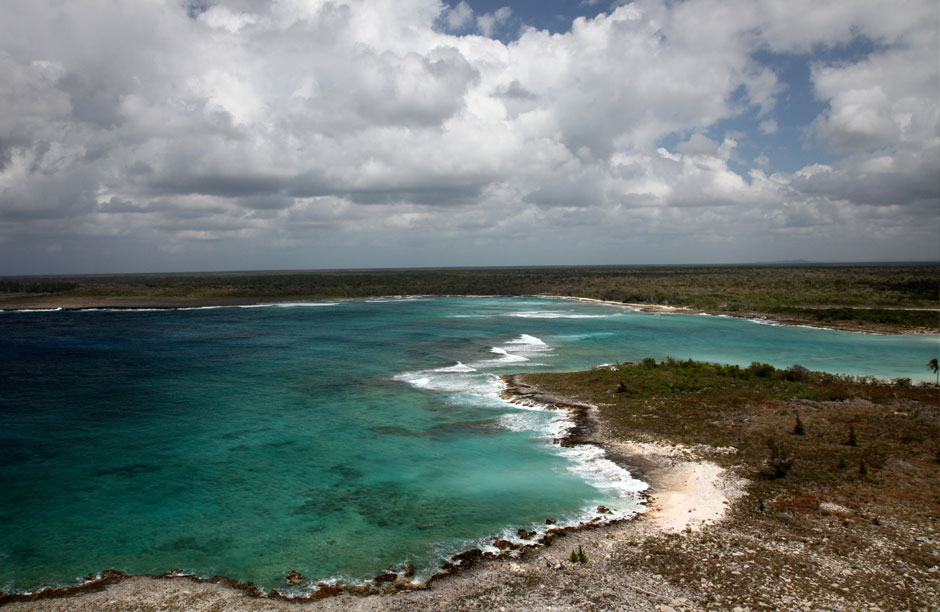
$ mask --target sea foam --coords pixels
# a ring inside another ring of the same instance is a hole
[[[500,358],[475,364],[479,369],[468,366],[459,360],[455,365],[401,374],[395,377],[419,389],[441,392],[475,395],[497,409],[506,411],[495,420],[502,429],[514,432],[528,432],[553,452],[566,459],[566,471],[597,489],[599,498],[612,512],[606,519],[627,518],[643,510],[637,495],[648,487],[647,483],[633,477],[630,472],[607,458],[604,450],[596,445],[583,444],[572,447],[557,445],[555,441],[568,435],[575,423],[567,411],[551,410],[547,406],[536,403],[514,403],[502,397],[506,384],[494,374],[485,372],[486,367],[499,367],[504,364],[525,365],[531,363],[528,358],[518,353],[545,353],[553,350],[551,346],[537,336],[522,334],[498,346],[491,347],[490,351]],[[592,519],[596,514],[596,503],[564,518],[558,526],[576,525]],[[513,541],[518,539],[514,531],[519,526],[510,526],[499,537]],[[540,534],[544,532],[544,526],[532,525],[527,528]],[[482,540],[473,544],[484,549],[490,544]]]
[[[60,307],[56,308],[43,309],[39,308],[35,309],[0,309],[0,312],[17,313],[29,313],[52,312],[58,312],[64,310]]]
[[[517,312],[507,313],[503,316],[522,318],[537,319],[592,319],[618,317],[620,313],[604,314],[580,314],[568,312],[548,311],[521,311]]]
[[[470,372],[474,372],[477,370],[458,361],[455,365],[446,367],[438,368],[432,371],[445,373],[446,372],[459,372],[463,373]]]
[[[240,308],[259,308],[274,307],[285,308],[308,307],[325,307],[338,305],[338,302],[275,302],[273,303],[251,304],[237,306]]]
[[[508,342],[509,345],[520,345],[532,347],[539,347],[550,348],[546,343],[537,337],[526,334],[522,334],[517,338]]]
[[[440,368],[413,372],[407,372],[396,375],[394,379],[408,384],[416,388],[450,394],[472,395],[483,397],[498,395],[501,388],[500,381],[494,374],[486,373],[472,373],[476,370],[460,370],[440,371]]]
[[[493,361],[500,363],[512,363],[528,361],[528,360],[525,356],[509,353],[505,348],[497,347],[492,347],[489,352],[502,356],[498,359]]]

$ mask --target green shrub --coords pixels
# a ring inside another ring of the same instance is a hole
[[[769,378],[775,373],[775,369],[772,365],[765,363],[760,363],[755,361],[751,363],[747,370],[752,375],[762,378]]]
[[[795,425],[792,433],[795,435],[799,435],[801,436],[805,435],[805,428],[800,418],[799,414],[796,414],[796,420]]]
[[[811,379],[810,371],[806,368],[798,364],[794,364],[784,372],[784,378],[789,381],[796,382],[805,382]]]
[[[829,387],[817,396],[822,401],[844,401],[850,398],[849,392],[844,387]]]
[[[578,550],[572,550],[568,560],[572,563],[579,563],[583,564],[587,562],[586,554],[585,556],[581,545],[579,545]]]
[[[854,428],[854,426],[850,426],[849,431],[849,435],[847,440],[845,443],[846,445],[856,447],[858,446],[858,440]]]
[[[767,466],[771,468],[773,478],[783,478],[788,474],[792,467],[795,460],[789,448],[777,439],[769,438],[766,443],[770,452],[770,457],[766,460]]]

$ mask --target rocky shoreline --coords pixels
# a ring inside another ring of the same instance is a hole
[[[505,378],[509,400],[570,410],[576,422],[559,444],[600,443],[611,459],[631,467],[650,483],[647,512],[636,519],[605,524],[601,517],[579,528],[548,529],[545,538],[497,554],[474,550],[456,555],[447,569],[422,585],[401,588],[401,572],[390,572],[366,589],[345,588],[320,599],[293,600],[255,595],[226,579],[199,580],[182,576],[150,577],[111,574],[80,592],[58,593],[44,599],[9,601],[2,608],[22,612],[123,612],[127,611],[282,612],[304,610],[321,612],[580,611],[692,612],[697,611],[753,612],[764,610],[845,612],[852,609],[870,612],[935,610],[940,597],[940,537],[934,525],[936,513],[892,512],[870,487],[861,499],[837,497],[814,501],[782,494],[764,499],[753,495],[757,472],[733,446],[681,445],[638,432],[617,436],[605,405],[571,401],[528,385],[524,376]],[[747,419],[776,419],[774,404],[760,403]],[[909,476],[919,469],[910,456],[895,466]],[[906,494],[896,481],[890,495]],[[936,481],[925,480],[925,488],[936,491]],[[862,477],[859,486],[877,484]]]
[[[443,578],[468,570],[481,562],[523,558],[531,551],[547,546],[560,537],[585,530],[606,527],[630,520],[608,518],[612,511],[599,505],[595,516],[581,524],[554,528],[555,519],[546,518],[547,529],[541,534],[520,529],[517,542],[494,537],[491,544],[500,552],[485,551],[475,548],[455,554],[435,574],[423,581],[414,581],[414,567],[407,565],[389,570],[361,584],[316,582],[316,589],[302,596],[279,590],[263,591],[254,584],[225,576],[201,577],[175,569],[163,574],[132,575],[113,569],[87,576],[82,584],[62,587],[49,587],[28,593],[6,593],[0,590],[0,605],[76,598],[106,591],[111,587],[127,580],[185,581],[198,585],[217,585],[240,593],[249,598],[270,601],[282,601],[298,604],[342,595],[363,596],[427,590]],[[503,398],[511,402],[566,411],[573,424],[555,443],[567,447],[589,444],[601,446],[610,459],[638,474],[635,463],[643,463],[642,458],[607,448],[597,440],[599,425],[596,415],[596,407],[567,400],[541,391],[522,382],[518,375],[504,375]],[[285,586],[299,586],[305,577],[291,569],[286,575]],[[645,474],[648,478],[649,468],[648,463]]]

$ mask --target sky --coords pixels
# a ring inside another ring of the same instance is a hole
[[[0,4],[0,275],[273,269],[475,266],[940,260],[940,9],[935,0],[642,0],[612,3],[607,0],[38,0]]]

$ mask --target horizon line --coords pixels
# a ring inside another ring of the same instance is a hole
[[[484,265],[358,267],[318,268],[272,268],[183,270],[169,271],[91,272],[42,273],[8,274],[0,273],[0,279],[15,278],[72,277],[109,276],[188,275],[275,273],[373,272],[460,270],[503,270],[520,269],[599,268],[614,269],[647,268],[756,267],[772,266],[776,267],[829,266],[849,266],[932,265],[940,265],[940,260],[887,260],[825,261],[803,260],[776,260],[732,263],[726,262],[617,264],[582,264]]]

